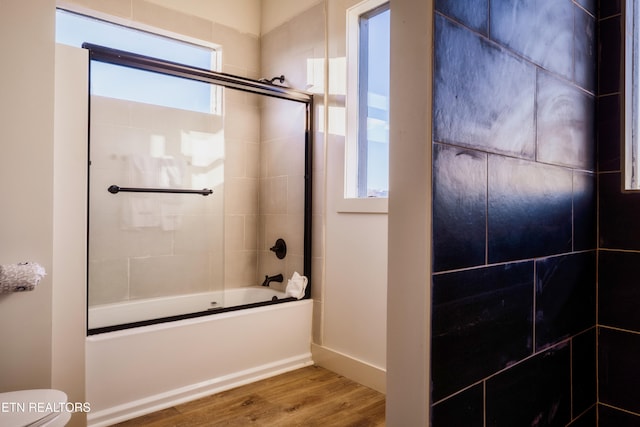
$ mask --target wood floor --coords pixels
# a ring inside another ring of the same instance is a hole
[[[310,366],[274,377],[170,408],[118,424],[121,427],[143,426],[147,427],[238,426],[302,426],[306,427],[313,426],[360,427],[385,425],[385,395],[358,384],[340,375],[316,366]]]

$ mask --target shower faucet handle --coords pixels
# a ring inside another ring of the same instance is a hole
[[[286,244],[284,240],[282,238],[278,238],[276,241],[274,246],[270,248],[270,251],[273,251],[276,255],[278,259],[282,259],[286,256],[287,250]]]

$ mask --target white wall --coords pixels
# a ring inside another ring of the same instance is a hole
[[[54,159],[54,214],[53,264],[52,285],[53,289],[52,338],[52,382],[51,387],[65,392],[70,402],[85,402],[85,377],[84,373],[85,359],[86,309],[87,294],[86,285],[86,261],[87,185],[87,121],[79,119],[88,117],[87,91],[88,87],[88,51],[58,44],[56,48]],[[86,413],[76,412],[68,426],[86,426]]]
[[[0,392],[25,388],[48,388],[51,383],[52,286],[53,190],[54,28],[54,0],[29,1],[17,0],[1,0],[0,5],[0,51],[3,55],[0,85],[0,128],[2,132],[0,139],[0,265],[30,260],[42,264],[49,274],[34,291],[18,294],[0,295]]]
[[[86,173],[86,142],[81,143],[80,150],[74,149],[74,140],[67,138],[75,124],[72,119],[71,128],[63,129],[56,124],[55,131],[60,133],[62,144],[54,145],[54,57],[55,2],[49,1],[25,2],[21,0],[2,0],[3,12],[0,16],[0,47],[5,59],[0,86],[0,124],[2,128],[0,166],[1,187],[0,260],[2,264],[30,260],[42,263],[48,274],[34,291],[0,296],[0,392],[36,388],[55,388],[65,391],[72,402],[84,402],[85,272],[84,252],[86,245],[84,222],[86,218],[84,181],[75,179],[77,173]],[[70,426],[85,426],[84,414],[73,415]],[[68,118],[84,112],[64,110]],[[80,134],[81,142],[86,138],[86,125]],[[74,80],[77,75],[67,75],[67,83]]]
[[[390,426],[428,426],[430,406],[431,265],[431,177],[432,163],[431,158],[433,9],[433,1],[393,0],[391,4],[391,64],[390,137],[392,142],[390,146],[389,251],[389,282],[387,296],[388,311],[386,424]]]
[[[359,2],[355,0],[332,0],[327,3],[328,45],[328,60],[329,74],[327,100],[326,180],[325,283],[322,296],[323,320],[320,338],[313,357],[318,363],[380,391],[385,391],[386,347],[387,246],[387,213],[342,212],[345,142],[345,84],[347,72],[346,49],[346,10]]]

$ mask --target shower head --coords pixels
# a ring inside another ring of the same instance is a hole
[[[259,80],[262,82],[268,83],[273,85],[275,81],[279,81],[281,85],[282,84],[283,84],[285,80],[285,76],[284,75],[280,75],[280,76],[269,79],[264,78]]]

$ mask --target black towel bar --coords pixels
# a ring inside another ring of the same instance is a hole
[[[155,193],[165,193],[188,194],[199,194],[205,196],[213,193],[213,190],[209,189],[196,190],[180,189],[151,188],[138,188],[120,187],[116,185],[112,185],[108,187],[108,191],[113,194],[116,194],[120,192],[132,192]]]

